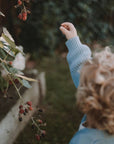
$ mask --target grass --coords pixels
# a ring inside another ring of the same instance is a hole
[[[39,71],[44,71],[46,72],[46,76],[47,92],[46,97],[43,102],[41,106],[45,109],[44,113],[44,117],[45,117],[47,123],[46,130],[47,133],[45,138],[44,138],[39,142],[35,141],[34,135],[30,128],[30,122],[27,126],[17,139],[14,144],[61,144],[65,144],[69,143],[70,140],[78,128],[80,121],[82,115],[80,113],[77,109],[75,102],[75,97],[76,89],[72,81],[66,59],[64,59],[59,56],[54,56],[56,57],[46,57],[39,61],[38,60],[38,65],[37,67]]]

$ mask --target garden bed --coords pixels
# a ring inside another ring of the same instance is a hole
[[[18,121],[18,116],[19,106],[21,102],[21,100],[19,99],[15,89],[11,86],[8,93],[8,97],[6,98],[3,97],[1,93],[0,98],[0,104],[1,111],[0,120],[0,144],[12,144],[18,135],[23,129],[26,125],[28,121],[29,121],[31,117],[37,109],[38,104],[41,99],[45,94],[44,92],[46,88],[45,87],[45,74],[43,73],[42,73],[35,78],[39,81],[37,82],[31,83],[32,87],[33,88],[28,89],[24,88],[21,90],[21,92],[24,102],[29,101],[31,101],[33,106],[33,111],[29,112],[28,115],[27,115],[23,117],[23,121],[21,122]]]

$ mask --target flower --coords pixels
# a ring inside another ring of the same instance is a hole
[[[15,58],[12,64],[13,67],[20,70],[24,70],[25,68],[25,57],[20,53],[18,53]]]

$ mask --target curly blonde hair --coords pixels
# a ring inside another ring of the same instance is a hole
[[[114,54],[109,50],[111,49],[107,47],[106,49],[100,52],[94,54],[93,59],[86,62],[82,68],[81,70],[81,74],[80,83],[77,94],[77,103],[80,109],[86,114],[87,114],[87,121],[88,127],[93,128],[95,128],[106,131],[111,134],[114,134]]]

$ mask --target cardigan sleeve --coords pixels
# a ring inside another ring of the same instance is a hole
[[[91,52],[90,48],[86,45],[82,44],[78,36],[75,37],[70,39],[66,42],[66,45],[68,49],[67,59],[69,66],[71,74],[71,76],[76,87],[77,88],[79,84],[80,76],[80,70],[83,63],[88,60],[91,59]]]

